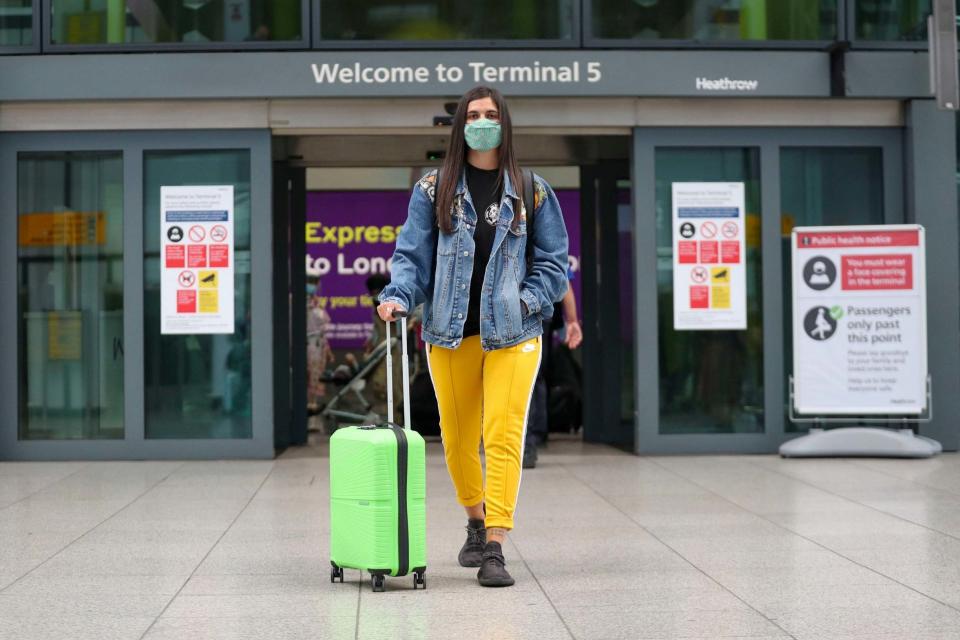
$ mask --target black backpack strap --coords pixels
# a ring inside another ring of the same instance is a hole
[[[526,241],[526,251],[525,249],[527,271],[529,272],[532,267],[534,255],[533,230],[535,209],[534,182],[533,172],[528,169],[522,169],[522,195],[523,205],[526,211],[526,228],[527,232]]]

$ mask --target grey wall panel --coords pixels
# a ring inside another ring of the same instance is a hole
[[[0,134],[0,180],[6,185],[0,192],[0,225],[11,232],[0,234],[0,298],[7,301],[16,301],[18,296],[17,284],[18,262],[17,221],[17,190],[9,187],[16,184],[17,168],[16,155],[10,146],[12,136]],[[1,307],[0,318],[0,460],[16,443],[18,424],[18,367],[17,304],[8,304]]]
[[[251,314],[252,404],[253,438],[258,457],[272,457],[274,449],[274,406],[273,387],[274,363],[273,306],[274,302],[273,285],[272,169],[270,132],[266,130],[248,131],[245,140],[250,149],[251,165],[251,268],[252,289]],[[230,133],[220,132],[223,137],[221,144],[230,144]]]
[[[957,418],[960,414],[960,285],[957,278],[960,273],[960,236],[958,232],[955,125],[955,112],[938,110],[933,100],[920,100],[909,103],[906,134],[907,198],[907,221],[923,225],[926,231],[927,281],[928,367],[932,382],[934,417],[932,423],[920,426],[920,433],[939,440],[947,451],[956,451],[960,445],[960,426]]]
[[[929,80],[928,55],[926,51],[854,51],[846,53],[845,66],[846,95],[850,97],[905,97],[925,97],[930,95]]]
[[[636,454],[647,453],[654,442],[658,441],[659,419],[659,367],[657,278],[656,233],[639,233],[640,229],[655,229],[655,147],[645,139],[646,130],[638,128],[633,132],[633,152],[631,158],[631,199],[634,211],[634,314],[636,326],[635,339],[635,425],[634,450]]]

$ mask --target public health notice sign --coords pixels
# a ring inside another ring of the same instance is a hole
[[[747,327],[746,304],[745,207],[744,184],[740,182],[674,182],[672,188],[674,329],[679,330],[741,330]]]
[[[796,410],[803,414],[919,414],[925,410],[927,370],[924,229],[916,225],[888,225],[884,226],[798,227],[792,232],[794,400]]]
[[[161,334],[232,334],[234,330],[234,197],[232,185],[219,186],[161,186]]]

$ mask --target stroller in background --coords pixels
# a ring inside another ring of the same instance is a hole
[[[337,387],[337,391],[320,412],[325,431],[331,435],[342,424],[381,424],[387,417],[373,410],[374,404],[369,400],[370,380],[381,362],[386,366],[387,344],[385,339],[354,369],[345,364],[321,377],[322,381]],[[411,385],[411,409],[413,428],[426,437],[440,435],[439,422],[439,412],[433,387],[425,362],[425,353],[415,352],[416,365],[412,366]],[[392,336],[390,348],[395,348],[401,338]]]
[[[383,340],[355,369],[343,364],[332,371],[323,373],[320,380],[339,388],[322,409],[320,416],[326,431],[331,434],[343,423],[358,424],[378,424],[387,419],[373,410],[373,403],[363,394],[368,386],[368,380],[380,364],[387,358],[388,340]],[[393,349],[400,339],[392,335],[389,341],[389,347]]]

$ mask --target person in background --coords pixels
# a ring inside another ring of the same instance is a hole
[[[548,419],[548,400],[547,375],[551,362],[552,346],[553,321],[544,321],[544,339],[542,361],[538,374],[534,390],[534,394],[529,411],[528,425],[522,465],[526,469],[535,468],[538,458],[538,447],[546,442],[549,430]],[[572,287],[568,285],[567,291],[560,303],[555,304],[554,320],[559,316],[558,311],[562,310],[564,334],[564,342],[570,350],[577,349],[582,341],[582,330],[578,321],[577,306]],[[568,279],[572,279],[572,271],[568,270]]]
[[[372,331],[365,344],[365,354],[369,354],[381,344],[385,338],[385,323],[380,317],[376,310],[376,299],[379,294],[389,283],[389,279],[384,274],[373,274],[366,279],[365,284],[367,290],[370,296],[373,300],[373,326]]]
[[[331,319],[328,313],[321,304],[320,295],[320,284],[318,278],[311,278],[307,284],[307,316],[306,320],[307,340],[307,373],[308,383],[307,400],[308,412],[314,413],[318,411],[320,402],[325,395],[325,385],[321,380],[324,370],[335,360],[326,335]]]

